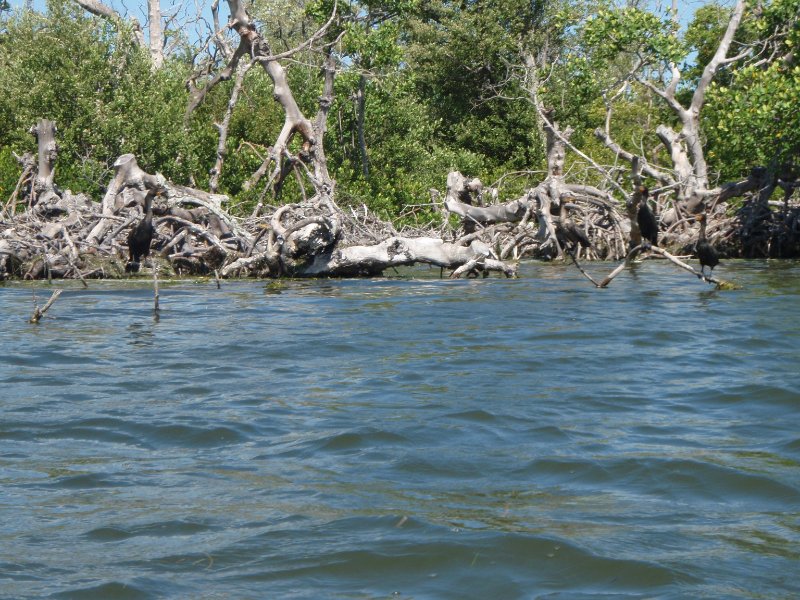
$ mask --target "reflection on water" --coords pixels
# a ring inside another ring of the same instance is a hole
[[[69,286],[40,326],[29,326],[30,285],[0,285],[2,348],[0,355],[0,596],[11,598],[383,598],[788,598],[800,595],[800,384],[799,263],[729,261],[719,272],[742,289],[719,293],[665,264],[651,261],[619,276],[608,290],[595,290],[570,266],[523,264],[520,280],[440,281],[437,270],[416,270],[394,280],[231,282],[161,286],[161,320],[154,322],[150,287],[94,281],[88,290]]]

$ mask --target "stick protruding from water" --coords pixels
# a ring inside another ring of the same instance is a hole
[[[154,318],[157,322],[160,316],[159,297],[158,270],[157,264],[155,260],[151,258],[151,266],[153,274],[154,300]]]
[[[57,289],[53,291],[51,296],[45,305],[40,309],[37,303],[35,305],[33,314],[29,320],[29,323],[35,324],[39,322],[44,315],[57,299],[59,297],[63,290]]]

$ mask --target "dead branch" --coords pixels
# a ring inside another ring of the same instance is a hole
[[[63,290],[57,289],[53,291],[51,296],[45,305],[40,309],[37,303],[35,303],[34,311],[33,314],[29,320],[29,323],[34,324],[39,323],[41,319],[58,298],[61,294]]]

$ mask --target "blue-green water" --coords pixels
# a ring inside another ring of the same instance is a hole
[[[519,280],[439,281],[438,272],[414,271],[414,279],[235,283],[163,286],[160,322],[152,320],[152,289],[123,284],[91,282],[88,291],[70,285],[39,326],[30,325],[32,287],[22,284],[0,286],[0,590],[2,598],[476,598],[797,598],[800,587],[800,262],[732,262],[717,270],[742,288],[720,293],[664,263],[646,263],[619,276],[608,290],[596,290],[569,266],[523,264]],[[39,285],[40,303],[51,292]]]

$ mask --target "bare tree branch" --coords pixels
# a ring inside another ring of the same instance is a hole
[[[73,0],[79,5],[90,13],[107,19],[111,21],[116,25],[118,29],[125,29],[125,20],[120,14],[110,7],[97,0]],[[143,31],[140,22],[134,17],[129,17],[127,26],[132,28],[136,42],[141,47],[145,47]]]
[[[689,110],[694,118],[697,118],[704,103],[706,91],[718,69],[725,62],[728,50],[741,21],[745,7],[745,0],[737,0],[727,28],[721,40],[713,57],[705,67],[693,95]]]

